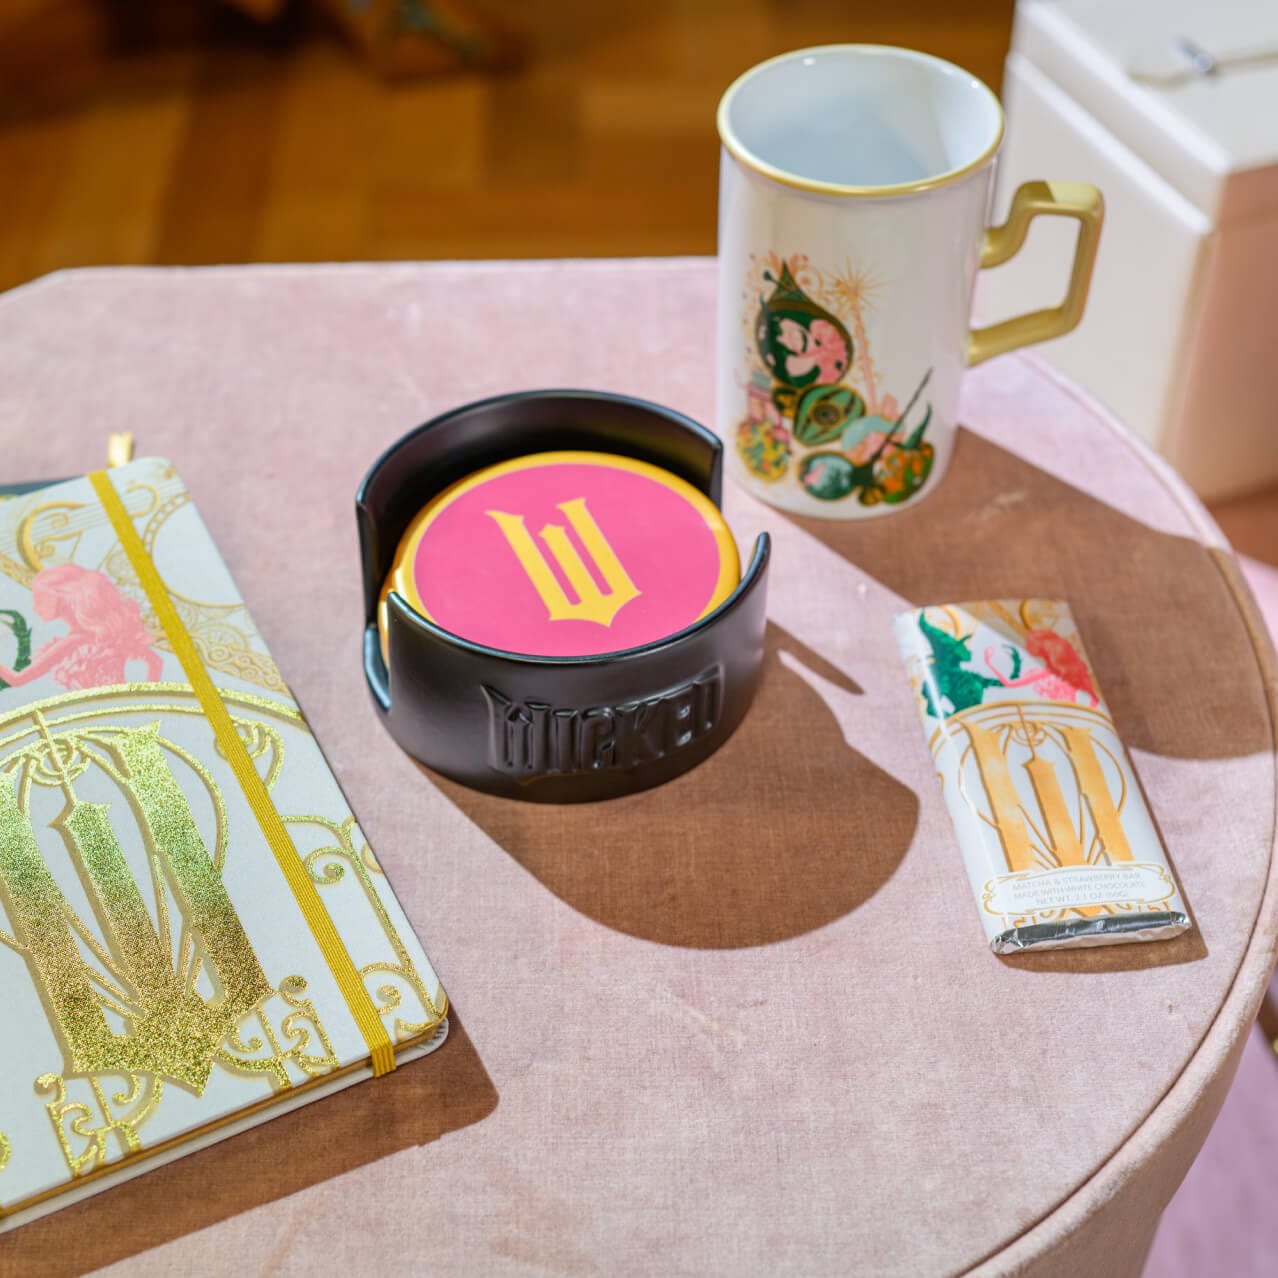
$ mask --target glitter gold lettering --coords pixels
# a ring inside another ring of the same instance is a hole
[[[157,723],[118,734],[111,746],[155,874],[156,916],[154,921],[111,825],[111,804],[80,802],[61,763],[63,742],[54,740],[40,719],[50,765],[59,770],[67,805],[54,823],[86,887],[122,999],[103,997],[72,933],[66,899],[43,857],[28,814],[22,810],[11,784],[0,785],[0,891],[66,1053],[68,1073],[149,1071],[202,1093],[220,1044],[246,1014],[272,992],[200,833],[188,803],[164,756]],[[163,886],[166,880],[199,941],[216,992],[206,1001],[175,964]],[[104,1013],[107,1003],[124,1020],[124,1033],[117,1033]]]

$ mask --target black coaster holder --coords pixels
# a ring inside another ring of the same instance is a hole
[[[757,688],[763,654],[770,538],[761,533],[737,588],[716,610],[685,629],[647,645],[601,656],[563,658],[526,655],[489,648],[450,634],[419,614],[395,591],[388,595],[386,616],[388,663],[383,658],[378,625],[379,600],[398,546],[411,520],[433,496],[466,475],[499,462],[543,451],[584,450],[622,455],[652,463],[684,479],[719,505],[722,487],[722,445],[714,434],[685,416],[640,399],[597,392],[558,390],[506,394],[453,410],[420,426],[386,451],[370,469],[357,494],[365,609],[363,662],[373,702],[399,746],[432,769],[476,789],[530,801],[565,802],[607,799],[660,784],[698,764],[722,745],[743,720]]]

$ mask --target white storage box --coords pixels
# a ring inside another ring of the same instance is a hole
[[[1278,0],[1020,0],[1004,86],[1009,131],[1000,164],[993,211],[1000,221],[1019,182],[1043,176],[1095,183],[1106,199],[1106,217],[1088,309],[1078,330],[1041,348],[1043,356],[1084,385],[1175,464],[1203,497],[1215,498],[1278,481]],[[983,274],[978,310],[985,322],[1036,308],[1064,287],[1065,240],[1075,233],[1055,219],[1039,219],[1015,263]]]

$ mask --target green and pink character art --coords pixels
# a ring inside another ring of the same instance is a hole
[[[748,413],[737,429],[736,448],[749,473],[764,481],[780,480],[794,464],[799,484],[815,499],[832,503],[855,497],[861,505],[900,504],[910,499],[924,484],[934,463],[934,448],[925,438],[931,418],[931,405],[923,401],[931,370],[924,372],[902,410],[894,394],[880,394],[863,315],[874,285],[866,275],[851,270],[830,276],[811,266],[801,254],[784,260],[771,253],[760,274],[769,294],[760,296],[749,345],[751,364],[745,389]]]

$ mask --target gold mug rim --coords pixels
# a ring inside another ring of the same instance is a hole
[[[1005,117],[999,97],[978,77],[964,68],[937,56],[902,46],[859,43],[839,43],[807,47],[774,56],[750,67],[735,79],[721,96],[716,113],[717,128],[722,146],[739,164],[778,184],[820,195],[854,198],[892,198],[923,193],[960,181],[992,161],[1001,146],[1005,131]],[[808,178],[764,161],[743,144],[730,125],[729,114],[733,98],[748,81],[766,68],[810,55],[849,52],[889,54],[910,60],[923,61],[967,77],[975,88],[985,94],[996,110],[997,126],[992,140],[979,155],[961,166],[909,182],[868,186],[828,182]]]

